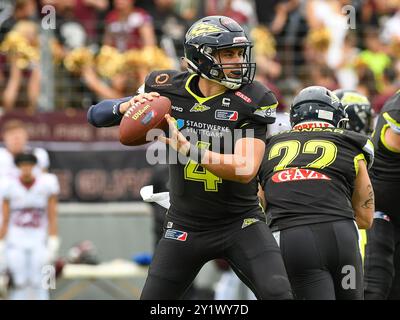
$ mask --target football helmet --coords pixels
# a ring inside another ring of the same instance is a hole
[[[186,34],[184,44],[185,59],[188,65],[188,70],[212,81],[219,83],[228,88],[234,90],[238,89],[241,85],[253,82],[256,63],[251,62],[251,52],[252,44],[245,33],[243,29],[237,22],[230,18],[223,16],[208,16],[197,21],[190,27]],[[227,48],[244,48],[243,63],[221,63],[218,55],[218,51]],[[235,77],[230,77],[225,74],[226,69],[234,69]]]
[[[344,107],[337,96],[333,92],[326,88],[321,86],[311,86],[303,89],[296,95],[290,109],[290,120],[292,127],[300,122],[309,121],[321,121],[329,123],[338,128],[344,128],[347,120],[347,116]]]
[[[68,250],[67,260],[69,263],[76,264],[86,264],[95,265],[99,263],[99,260],[97,254],[97,250],[93,243],[89,240],[85,240],[75,245]]]
[[[371,104],[367,97],[353,90],[338,89],[338,90],[333,91],[338,97],[341,101],[342,105],[344,106],[349,119],[346,128],[347,129],[367,135],[371,134],[373,130],[373,122],[372,120],[373,112]]]

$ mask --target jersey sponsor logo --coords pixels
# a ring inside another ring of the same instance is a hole
[[[168,74],[164,73],[157,75],[155,79],[155,83],[160,85],[164,84],[168,81],[170,76]]]
[[[285,170],[275,173],[272,177],[272,181],[276,183],[296,181],[313,180],[331,180],[331,178],[330,178],[324,174],[308,169],[293,168]]]
[[[190,112],[202,112],[206,111],[210,109],[211,108],[207,106],[202,104],[196,103],[190,110]]]
[[[174,229],[170,229],[166,230],[164,238],[171,239],[181,241],[186,241],[187,239],[188,233],[186,232]]]
[[[179,130],[184,127],[185,121],[182,119],[177,119],[176,122],[177,129]]]
[[[226,107],[226,108],[230,107],[230,102],[231,102],[230,98],[223,98],[222,101],[222,107]]]
[[[217,110],[216,110],[215,113],[215,119],[219,120],[228,121],[237,121],[238,119],[238,112],[236,111]]]
[[[243,220],[242,229],[247,227],[253,224],[254,223],[259,221],[259,219],[253,218],[247,218]]]
[[[181,112],[181,114],[184,110],[183,107],[180,107],[172,105],[171,108],[173,110],[177,112]]]
[[[154,110],[151,110],[150,112],[145,115],[141,121],[141,122],[143,125],[147,125],[157,114]]]
[[[237,96],[244,100],[245,102],[250,103],[252,102],[251,98],[250,98],[241,92],[240,91],[236,91],[235,94]]]
[[[215,131],[219,131],[230,132],[229,127],[217,125],[218,124],[212,124],[200,122],[198,122],[190,120],[186,120],[186,126],[190,128],[201,129],[203,129]]]

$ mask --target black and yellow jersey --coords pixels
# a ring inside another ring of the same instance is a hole
[[[369,167],[373,161],[373,146],[368,137],[361,134],[337,128],[329,127],[284,131],[268,138],[265,156],[259,174],[260,183],[263,187],[267,204],[267,213],[272,231],[280,230],[300,225],[355,218],[351,202],[355,179],[358,172],[358,160],[365,159]]]
[[[375,129],[372,135],[372,139],[375,149],[375,161],[370,171],[370,175],[375,194],[375,210],[383,212],[400,223],[400,212],[397,201],[400,194],[400,151],[394,149],[385,142],[385,134],[388,128],[392,128],[396,132],[400,133],[400,91],[386,102],[379,115]]]
[[[152,72],[145,80],[145,92],[155,91],[169,98],[172,103],[171,115],[175,118],[178,129],[185,135],[195,135],[197,139],[197,145],[201,148],[207,148],[222,154],[232,154],[235,142],[241,137],[246,137],[253,133],[255,138],[265,141],[267,125],[275,121],[276,108],[278,103],[273,93],[267,88],[256,81],[250,84],[244,85],[238,90],[227,90],[220,94],[208,97],[201,97],[196,90],[197,75],[186,72],[179,72],[170,70]],[[190,225],[200,227],[227,223],[235,219],[240,219],[244,215],[253,213],[258,214],[262,213],[258,204],[256,179],[247,184],[223,180],[205,169],[195,161],[187,159],[184,163],[170,164],[170,194],[171,206],[168,213],[169,218],[183,225]]]

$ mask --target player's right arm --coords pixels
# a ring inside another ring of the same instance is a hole
[[[7,199],[3,199],[2,206],[2,222],[0,230],[0,242],[3,241],[7,233],[9,221],[10,213],[10,207],[9,200]]]
[[[122,119],[124,113],[128,110],[130,106],[137,102],[143,102],[147,100],[151,101],[154,97],[158,97],[160,93],[154,92],[146,93],[144,92],[132,97],[127,97],[119,99],[104,100],[95,105],[92,105],[89,109],[87,114],[87,118],[89,123],[96,127],[108,127],[115,126],[119,125]]]
[[[373,188],[368,174],[368,170],[365,161],[360,159],[358,162],[358,172],[355,181],[354,189],[352,197],[352,206],[354,210],[356,222],[359,229],[368,229],[372,226],[374,213],[375,209],[374,194]]]

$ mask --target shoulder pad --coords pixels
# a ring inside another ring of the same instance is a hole
[[[188,78],[189,74],[188,72],[181,72],[174,70],[157,70],[159,71],[154,71],[147,75],[145,82],[145,92],[156,91],[158,92],[163,91],[170,91],[171,89],[180,88],[184,87],[186,79]]]
[[[361,149],[367,163],[368,170],[369,169],[370,169],[374,161],[374,146],[371,140],[365,135],[355,132],[346,130],[347,135],[350,139],[350,142],[357,147]]]
[[[268,124],[275,122],[276,114],[276,109],[278,105],[278,102],[273,92],[268,88],[259,82],[255,81],[251,84],[247,85],[240,89],[235,92],[235,95],[241,98],[250,105],[253,109],[253,115],[255,120],[256,118],[258,122],[262,122]]]
[[[59,183],[58,179],[56,175],[51,173],[43,173],[41,176],[42,178],[45,182],[51,194],[59,194],[60,190]]]
[[[384,111],[382,112],[382,116],[386,121],[389,125],[392,130],[396,133],[400,134],[400,109],[398,110]],[[400,99],[399,102],[400,104]]]

